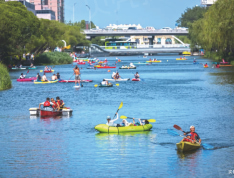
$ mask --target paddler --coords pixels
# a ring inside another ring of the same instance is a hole
[[[73,70],[75,75],[75,85],[76,87],[77,81],[80,87],[80,71],[77,65]]]
[[[194,57],[194,61],[192,62],[196,63],[197,62],[195,58]]]
[[[64,107],[65,103],[63,101],[62,99],[61,101],[59,97],[56,97],[57,104],[60,109]]]
[[[37,73],[37,77],[36,75],[37,81],[41,81],[41,77],[39,73]]]
[[[112,74],[112,79],[114,79],[116,74],[114,71]],[[123,65],[122,67],[124,67]]]
[[[60,80],[60,75],[61,74],[57,73],[57,79]]]
[[[135,78],[135,79],[139,79],[140,77],[137,71],[135,75],[134,74]]]
[[[57,77],[54,73],[51,78],[52,81],[57,80]]]
[[[185,132],[184,135],[192,134],[191,135],[191,140],[196,141],[197,142],[198,140],[199,144],[201,144],[201,140],[199,136],[195,131],[195,126],[191,125],[193,126],[190,126],[190,131],[189,132]]]
[[[24,74],[22,72],[19,78],[20,79],[25,79],[26,75],[22,75]]]
[[[44,75],[42,77],[41,81],[43,81],[47,82],[48,81],[46,77],[45,72]]]
[[[106,125],[111,126],[116,126],[118,125],[113,123],[117,120],[118,120],[118,113],[116,113],[116,119],[111,120],[111,117],[109,116],[107,116],[107,121]]]
[[[120,79],[121,77],[118,72],[117,72],[114,78],[116,81],[116,79]]]
[[[46,101],[44,102],[39,104],[39,108],[40,110],[42,104],[44,107],[43,109],[48,111],[52,111],[54,109],[50,106],[53,106],[53,104],[54,103],[50,102],[50,98],[46,98]]]
[[[207,63],[203,66],[208,67],[208,64]]]
[[[48,71],[50,69],[46,66],[45,65],[44,71]]]
[[[55,100],[52,98],[51,99],[52,104],[53,102],[53,106],[52,106],[55,111],[59,111],[59,107]]]

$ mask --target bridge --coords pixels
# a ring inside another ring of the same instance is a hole
[[[94,30],[90,29],[92,30],[84,30],[83,33],[89,38],[95,37],[98,36],[149,36],[166,35],[188,35],[189,32],[186,30],[176,29],[168,30],[164,29],[150,30],[144,30],[146,29],[138,30],[110,30],[100,29]]]

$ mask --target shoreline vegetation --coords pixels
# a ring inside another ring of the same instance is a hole
[[[12,86],[12,85],[9,73],[6,66],[5,65],[0,63],[0,91],[2,90],[6,90],[11,88]]]
[[[188,37],[191,42],[189,47],[193,50],[197,50],[202,47],[205,51],[204,57],[212,59],[216,61],[220,61],[223,59],[228,62],[234,65],[234,41],[231,39],[234,39],[233,27],[234,21],[233,14],[234,4],[234,0],[217,0],[212,6],[208,7],[201,7],[197,6],[193,8],[188,8],[181,16],[177,21],[178,25],[182,27],[189,27],[189,33]]]

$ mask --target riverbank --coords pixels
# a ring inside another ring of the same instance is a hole
[[[223,57],[223,55],[222,55],[217,52],[209,52],[209,51],[205,53],[204,57],[207,58],[213,59],[213,60],[218,62],[222,62],[222,59],[226,60],[224,61],[230,62],[233,66],[234,64],[233,56],[229,56]]]
[[[73,61],[72,57],[70,57],[68,53],[58,52],[47,52],[43,53],[35,57],[34,65],[54,65],[67,64],[71,64]]]
[[[2,90],[6,90],[11,88],[12,86],[12,85],[9,73],[6,66],[0,63],[0,91]]]

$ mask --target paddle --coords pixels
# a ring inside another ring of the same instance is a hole
[[[100,85],[96,84],[95,83],[94,87],[98,87]],[[118,82],[116,85],[117,86],[119,86]]]
[[[121,109],[123,105],[123,102],[121,102],[118,109],[113,118],[114,119],[120,108]]]
[[[205,143],[201,143],[201,146],[203,146],[203,148],[208,149],[213,149],[215,148],[211,145]],[[176,128],[176,129],[181,131],[185,133],[181,128],[180,126],[176,125],[172,126],[175,128]]]
[[[123,115],[119,117],[121,118],[119,119],[134,119],[132,117],[128,117]],[[154,119],[140,119],[143,120],[147,120],[148,122],[152,122],[152,123],[157,121]]]
[[[142,81],[144,82],[146,81],[142,78],[138,78]],[[134,76],[136,75],[132,72],[132,73]]]

